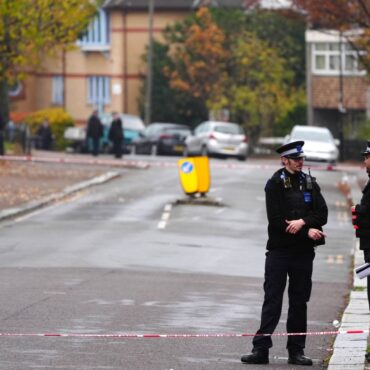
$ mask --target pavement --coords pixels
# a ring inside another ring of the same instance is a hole
[[[370,369],[370,363],[365,363],[365,355],[369,341],[369,332],[357,334],[338,334],[333,345],[333,353],[329,361],[328,370],[357,370]],[[353,275],[353,287],[350,293],[348,305],[344,311],[341,321],[338,326],[337,331],[346,331],[355,329],[362,330],[369,330],[370,326],[370,316],[367,295],[367,279],[359,279],[355,273]],[[348,179],[350,191],[348,197],[354,205],[360,202],[362,194],[357,179],[353,178]],[[355,267],[364,264],[363,252],[359,250],[359,244],[358,239],[355,239],[353,263]]]
[[[328,364],[327,370],[370,370],[370,363],[365,363],[365,355],[369,341],[370,316],[366,289],[367,279],[360,279],[353,273],[353,286],[349,296],[349,301],[341,320],[333,331],[338,331],[333,346],[333,352]],[[85,155],[81,156],[73,154],[50,152],[34,151],[32,156],[2,156],[0,160],[58,163],[71,163],[80,164],[103,165],[109,169],[105,173],[87,180],[65,187],[62,191],[44,196],[16,207],[0,210],[0,221],[18,216],[32,211],[68,196],[85,188],[109,181],[120,175],[120,171],[111,171],[112,167],[123,168],[142,169],[147,168],[150,164],[144,161],[135,161],[130,158],[117,161],[107,157],[92,158]],[[354,203],[358,203],[362,195],[357,179],[353,178],[348,180],[351,192],[347,197]],[[357,240],[355,238],[353,252],[354,267],[364,264],[363,253],[359,249]],[[360,333],[352,334],[346,332],[359,329]]]

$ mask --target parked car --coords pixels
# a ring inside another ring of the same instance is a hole
[[[132,143],[136,154],[145,154],[182,155],[185,147],[184,143],[187,136],[190,135],[191,131],[189,127],[185,125],[173,123],[153,123],[148,125],[138,138],[134,139]]]
[[[193,134],[187,137],[185,143],[186,147],[184,153],[185,156],[194,155],[214,156],[231,157],[235,157],[241,160],[246,160],[248,155],[248,139],[242,127],[236,123],[213,121],[206,121],[196,127]]]
[[[286,142],[301,140],[305,142],[303,149],[307,160],[311,161],[324,162],[334,164],[338,161],[339,153],[338,147],[339,141],[334,139],[329,129],[325,127],[295,125],[290,134],[286,138]]]
[[[141,118],[135,115],[121,114],[120,116],[123,123],[124,139],[124,153],[131,153],[132,143],[133,140],[139,137],[140,133],[144,131],[145,127]],[[71,146],[76,153],[89,152],[91,148],[91,144],[86,137],[86,127],[80,127],[76,126],[67,128],[64,134],[64,138],[69,141]],[[108,137],[109,130],[112,120],[112,113],[101,113],[99,116],[103,125],[103,136],[100,141],[100,148],[101,152],[111,152],[112,144]]]

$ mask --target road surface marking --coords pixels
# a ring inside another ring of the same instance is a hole
[[[161,216],[161,221],[158,223],[157,228],[160,229],[165,229],[167,225],[167,222],[170,217],[170,212],[172,208],[172,206],[171,204],[167,204],[164,206],[164,210]]]

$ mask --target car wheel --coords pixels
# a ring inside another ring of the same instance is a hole
[[[135,153],[140,155],[141,154],[145,154],[145,151],[144,151],[142,146],[138,145],[135,145]]]
[[[203,146],[201,150],[201,156],[209,156],[209,154],[206,146]]]
[[[241,155],[243,156],[239,156],[237,157],[239,161],[246,161],[247,157],[246,155]]]
[[[82,144],[76,144],[74,145],[73,146],[73,151],[76,153],[84,153],[84,152],[83,148],[84,149]]]

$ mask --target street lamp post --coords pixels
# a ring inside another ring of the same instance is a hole
[[[145,122],[147,126],[151,121],[151,114],[152,106],[151,108],[152,98],[152,75],[153,53],[153,29],[154,7],[154,0],[149,0],[148,6],[149,16],[149,40],[147,60],[147,72],[146,91],[145,114]]]
[[[344,116],[346,112],[344,100],[344,91],[343,70],[344,54],[343,35],[341,30],[339,33],[339,96],[338,103],[339,119],[339,123],[340,129],[339,127],[340,147],[340,160],[342,163],[345,159],[345,155],[344,130],[343,126],[344,124]]]

